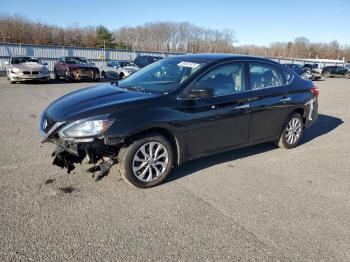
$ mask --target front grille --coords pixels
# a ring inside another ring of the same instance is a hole
[[[46,133],[54,126],[56,122],[50,118],[49,118],[46,114],[45,119],[47,122],[46,128],[44,130]]]
[[[25,74],[29,75],[30,73],[30,71],[23,71],[23,74]]]
[[[32,71],[32,74],[35,75],[39,74],[39,72],[37,71]]]

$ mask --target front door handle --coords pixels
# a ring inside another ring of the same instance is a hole
[[[244,104],[242,105],[236,106],[235,109],[245,109],[250,107],[250,105],[248,104]]]
[[[280,99],[280,103],[281,102],[285,103],[291,101],[291,98],[289,97],[282,97],[284,98]]]

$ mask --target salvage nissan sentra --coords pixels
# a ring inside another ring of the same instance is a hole
[[[292,71],[276,62],[266,59],[247,56],[218,54],[199,54],[172,57],[158,61],[136,72],[120,82],[95,86],[70,93],[53,102],[43,113],[40,124],[41,133],[44,137],[43,142],[51,142],[57,147],[53,154],[55,164],[70,171],[78,164],[86,161],[93,165],[90,171],[97,172],[99,177],[104,175],[114,163],[125,180],[137,187],[146,188],[160,184],[170,173],[173,167],[181,165],[184,161],[272,140],[280,147],[290,149],[295,147],[300,143],[304,130],[317,120],[318,112],[318,88],[310,81],[304,80]]]

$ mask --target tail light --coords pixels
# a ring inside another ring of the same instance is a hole
[[[320,96],[319,95],[319,88],[318,87],[314,87],[310,90],[314,95],[316,97]]]

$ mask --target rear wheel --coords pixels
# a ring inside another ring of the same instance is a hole
[[[303,134],[304,129],[304,125],[303,120],[300,114],[298,113],[293,113],[293,114],[289,116],[284,126],[279,139],[277,142],[277,145],[282,148],[290,149],[295,147],[299,145]]]
[[[328,78],[332,75],[328,72],[327,72],[322,75],[327,78]]]
[[[146,188],[156,186],[163,182],[165,178],[169,175],[172,169],[173,161],[173,149],[171,143],[164,137],[156,133],[150,133],[150,134],[142,136],[136,139],[129,145],[127,147],[121,148],[118,157],[118,169],[121,176],[132,185],[141,188]]]
[[[345,74],[345,78],[346,78],[350,79],[350,72]]]

